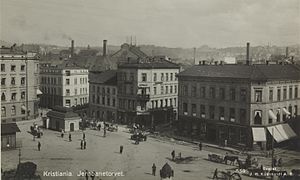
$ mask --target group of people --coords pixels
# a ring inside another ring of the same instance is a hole
[[[175,159],[175,151],[174,149],[171,153],[172,161],[176,160]],[[182,155],[180,151],[178,154],[178,158],[181,159],[182,157]]]
[[[276,157],[272,159],[272,163],[273,167],[281,167],[282,165],[282,158],[277,159],[277,157]]]

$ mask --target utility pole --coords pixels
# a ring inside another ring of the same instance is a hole
[[[25,81],[26,85],[26,120],[29,120],[29,113],[30,113],[28,100],[29,100],[28,85],[28,60],[27,56],[25,60],[26,72],[26,83]]]

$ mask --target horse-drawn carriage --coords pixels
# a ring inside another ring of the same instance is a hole
[[[209,154],[208,155],[208,160],[219,163],[223,163],[224,161],[224,157],[221,155],[211,153]]]
[[[231,173],[230,171],[224,172],[226,171],[216,171],[215,174],[216,172],[216,176],[214,176],[214,179],[221,180],[240,180],[242,179],[240,175],[236,172]]]

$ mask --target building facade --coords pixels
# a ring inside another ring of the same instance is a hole
[[[65,62],[56,66],[52,66],[49,64],[43,64],[41,67],[40,73],[41,91],[44,93],[41,97],[41,106],[47,108],[52,108],[55,106],[73,107],[75,106],[87,104],[89,99],[89,92],[88,73],[88,69],[81,68],[74,64],[70,62]]]
[[[169,123],[176,118],[178,92],[178,82],[176,76],[179,72],[180,67],[168,60],[164,59],[154,60],[156,59],[149,59],[137,62],[125,63],[119,65],[117,75],[118,99],[119,102],[118,107],[118,121],[125,123],[139,123],[148,127],[153,127],[158,124],[163,123]]]
[[[99,120],[109,122],[115,122],[117,119],[117,106],[118,102],[117,95],[117,70],[106,70],[108,71],[100,72],[90,72],[89,76],[90,94],[90,103],[89,109],[90,117],[95,120]]]
[[[295,137],[296,135],[289,125],[289,122],[296,118],[299,114],[300,99],[299,97],[300,75],[300,67],[294,64],[286,65],[270,65],[263,64],[259,65],[203,65],[195,66],[182,72],[178,75],[179,81],[179,123],[178,127],[181,134],[223,145],[227,145],[245,147],[265,149],[270,149],[272,145],[272,136],[277,144],[286,141]]]
[[[38,96],[42,93],[39,89],[39,58],[36,54],[32,53],[28,53],[16,50],[14,46],[10,48],[0,47],[1,71],[1,123],[8,123],[17,121],[21,120],[25,120],[34,118],[38,116],[39,99]]]

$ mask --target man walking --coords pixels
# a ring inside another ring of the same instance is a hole
[[[70,132],[69,134],[69,139],[70,143],[72,141],[72,137]]]
[[[218,177],[217,178],[218,169],[216,168],[214,172],[213,179],[217,179]]]
[[[65,137],[64,136],[64,130],[62,128],[61,133],[61,138]]]
[[[39,141],[38,143],[38,151],[40,151],[41,147],[41,143]]]
[[[174,149],[171,153],[172,158],[173,162],[175,158],[175,151]]]
[[[122,154],[123,150],[123,146],[121,144],[120,149],[120,154]]]
[[[153,163],[152,170],[152,175],[155,176],[156,172],[156,167],[155,163]]]

